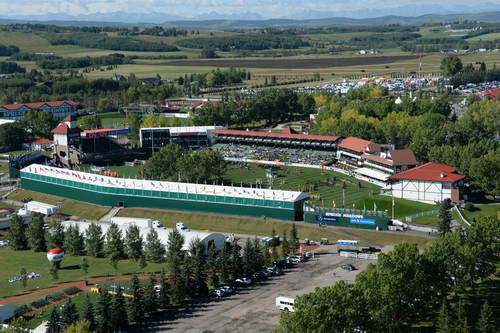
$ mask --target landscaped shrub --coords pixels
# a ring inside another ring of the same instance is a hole
[[[465,206],[464,208],[468,211],[470,211],[470,212],[475,210],[475,206],[470,202],[467,202],[466,201]]]
[[[46,296],[45,299],[46,301],[51,302],[55,302],[63,299],[66,298],[66,294],[63,292],[56,292],[58,293],[51,294]]]
[[[67,295],[73,295],[78,293],[82,290],[80,288],[72,286],[73,287],[69,287],[63,290],[63,293]]]
[[[27,305],[23,305],[18,307],[14,310],[14,316],[17,317],[21,316],[26,313],[30,311],[31,311],[31,307]]]
[[[36,308],[40,308],[44,306],[49,304],[49,302],[45,299],[38,299],[40,300],[33,301],[31,304],[32,307]]]

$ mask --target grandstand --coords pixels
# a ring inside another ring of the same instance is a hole
[[[138,207],[193,211],[269,218],[294,221],[303,219],[303,203],[310,197],[306,193],[300,192],[244,187],[211,185],[144,180],[118,178],[35,164],[33,164],[21,170],[21,187],[25,189],[69,198],[101,205],[124,207]]]

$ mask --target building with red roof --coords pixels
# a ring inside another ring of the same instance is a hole
[[[23,120],[26,112],[33,111],[47,111],[52,113],[56,118],[62,119],[69,115],[75,113],[77,109],[80,104],[76,102],[69,100],[65,100],[61,101],[45,102],[28,103],[10,104],[6,104],[0,105],[0,118],[4,119],[17,120]]]
[[[54,141],[49,139],[38,139],[32,141],[28,143],[23,143],[23,148],[27,150],[38,151],[44,151],[48,149],[53,145]]]
[[[500,88],[496,88],[492,89],[489,89],[482,92],[478,94],[481,98],[486,99],[498,100],[498,98],[500,95]]]
[[[335,150],[337,142],[341,139],[339,136],[310,135],[302,134],[279,132],[281,133],[238,130],[229,130],[214,130],[213,133],[215,141],[221,143],[228,143],[254,145],[263,145],[281,147],[286,147],[329,150]]]
[[[56,163],[71,167],[80,163],[82,157],[81,148],[81,135],[82,131],[76,124],[76,117],[69,115],[64,118],[64,119],[56,128],[51,131],[53,135],[54,140],[53,157]]]
[[[423,165],[401,172],[390,177],[392,194],[395,197],[424,202],[429,203],[435,203],[440,202],[448,198],[455,202],[461,201],[460,189],[463,185],[465,178],[463,175],[458,174],[453,166],[434,162],[430,162]]]

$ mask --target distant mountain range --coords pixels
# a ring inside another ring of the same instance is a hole
[[[45,23],[59,25],[92,26],[144,26],[159,25],[186,29],[215,30],[256,29],[270,27],[306,27],[349,26],[376,26],[392,24],[411,25],[419,25],[431,22],[450,22],[468,20],[484,22],[500,22],[500,6],[498,11],[468,14],[449,14],[445,15],[429,14],[412,17],[391,15],[368,18],[331,17],[308,19],[292,19],[288,18],[268,19],[262,19],[259,14],[251,13],[242,13],[238,15],[231,15],[231,19],[227,19],[226,16],[215,12],[198,16],[193,19],[187,19],[181,16],[158,14],[134,14],[123,12],[117,12],[106,14],[95,14],[88,16],[57,15],[57,20],[51,15],[46,15],[27,18],[0,18],[0,24],[13,23]],[[304,13],[307,15],[318,16],[318,13]],[[144,22],[142,23],[131,23],[133,22]]]

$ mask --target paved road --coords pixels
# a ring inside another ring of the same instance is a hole
[[[233,296],[203,304],[196,305],[178,312],[176,319],[160,323],[150,331],[164,332],[206,333],[219,332],[225,333],[242,332],[272,332],[279,327],[279,320],[280,312],[275,306],[275,298],[280,295],[293,297],[311,292],[317,287],[323,287],[331,285],[340,280],[353,281],[354,277],[367,266],[368,261],[355,260],[341,257],[334,253],[317,256],[315,260],[300,264],[282,276],[272,278],[260,284],[247,289],[243,289]],[[352,272],[344,271],[339,267],[345,263],[351,263],[360,269]]]

